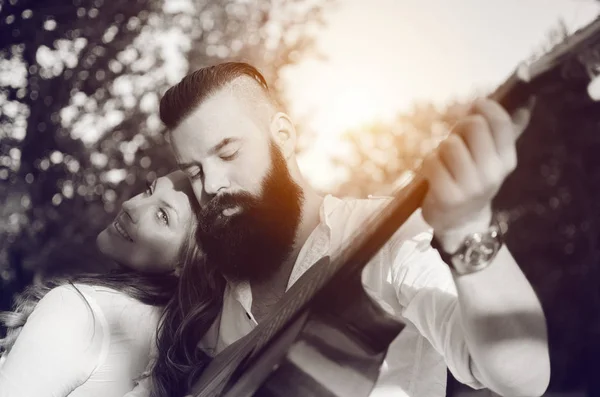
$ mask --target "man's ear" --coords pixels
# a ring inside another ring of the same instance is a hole
[[[271,134],[274,141],[279,147],[284,157],[288,159],[295,154],[296,144],[296,133],[295,128],[289,116],[282,112],[277,112],[273,118],[271,124]]]

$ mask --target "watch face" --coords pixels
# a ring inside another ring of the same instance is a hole
[[[474,268],[487,265],[493,258],[495,256],[497,248],[497,243],[491,239],[485,238],[480,241],[475,242],[467,246],[464,255],[464,264],[469,267]]]
[[[463,244],[460,255],[458,255],[459,262],[454,267],[460,268],[462,272],[468,273],[482,269],[488,266],[495,256],[499,249],[502,243],[498,232],[494,228],[488,233],[476,233],[468,237]]]

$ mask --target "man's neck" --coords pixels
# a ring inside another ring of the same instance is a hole
[[[301,217],[297,229],[295,241],[292,251],[286,260],[282,263],[277,272],[267,279],[260,282],[251,282],[252,294],[252,312],[256,320],[259,322],[270,312],[273,307],[285,293],[289,279],[299,253],[309,236],[318,225],[320,221],[320,209],[323,201],[323,197],[318,195],[313,189],[303,189],[304,198],[301,210]]]
[[[307,189],[303,189],[304,197],[301,213],[301,218],[297,230],[294,246],[296,257],[310,235],[320,222],[320,210],[324,199],[313,190],[309,188]]]

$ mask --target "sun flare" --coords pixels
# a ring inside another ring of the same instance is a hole
[[[328,115],[329,131],[334,134],[338,135],[345,131],[358,128],[376,120],[381,117],[381,106],[373,93],[366,87],[355,86],[347,88],[340,92],[336,93]]]

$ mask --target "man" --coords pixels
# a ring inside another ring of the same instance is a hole
[[[487,100],[477,100],[470,115],[459,122],[447,140],[423,162],[423,174],[430,186],[421,210],[412,216],[363,271],[362,281],[367,292],[386,309],[409,324],[390,346],[373,395],[445,396],[446,364],[459,381],[476,388],[487,387],[504,396],[531,396],[543,394],[549,381],[549,358],[544,315],[536,295],[506,247],[501,245],[492,222],[491,200],[505,178],[516,167],[515,138],[527,123],[528,113],[521,110],[517,126],[497,103]],[[252,330],[263,319],[291,285],[321,257],[335,253],[371,215],[383,207],[385,200],[341,200],[331,196],[321,197],[303,178],[295,158],[296,131],[291,120],[275,103],[260,72],[245,63],[226,63],[195,71],[165,93],[160,105],[160,117],[169,130],[171,143],[180,168],[188,174],[201,209],[200,237],[210,263],[218,267],[228,281],[219,322],[201,341],[202,348],[215,354]],[[479,232],[489,244],[478,247],[466,261],[453,254],[472,242]],[[430,245],[433,235],[446,263]]]

